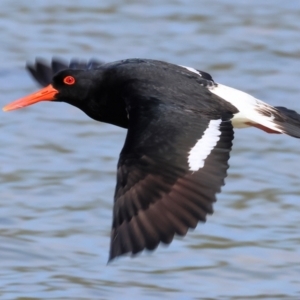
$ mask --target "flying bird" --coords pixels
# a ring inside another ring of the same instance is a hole
[[[300,139],[300,115],[294,111],[283,107],[274,107],[246,93],[215,82],[208,73],[192,68],[149,59],[127,59],[110,63],[104,63],[93,60],[87,62],[76,60],[66,63],[54,58],[50,65],[38,58],[33,64],[27,64],[27,68],[36,81],[44,87],[37,92],[6,105],[3,110],[8,111],[24,107],[42,101],[66,102],[79,108],[94,120],[108,123],[127,129],[127,136],[117,164],[117,181],[114,198],[113,215],[109,261],[126,253],[133,255],[145,249],[154,250],[161,242],[165,244],[171,243],[175,235],[185,236],[189,228],[195,228],[199,221],[205,222],[207,214],[213,214],[213,205],[227,175],[228,163],[234,135],[233,128],[256,127],[268,133],[286,134]]]

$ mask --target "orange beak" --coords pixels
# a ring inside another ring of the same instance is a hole
[[[50,101],[55,99],[55,96],[58,92],[58,90],[54,89],[52,85],[51,84],[46,87],[34,93],[22,98],[15,101],[3,107],[3,111],[9,111],[22,108],[33,104],[38,102],[45,101]]]

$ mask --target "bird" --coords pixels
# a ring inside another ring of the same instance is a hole
[[[225,182],[235,128],[256,127],[268,133],[284,134],[300,139],[300,115],[293,110],[283,107],[274,107],[242,91],[215,82],[210,74],[200,70],[157,60],[135,58],[106,63],[95,60],[85,61],[74,59],[67,63],[55,57],[50,63],[38,57],[34,63],[27,63],[27,69],[36,81],[44,87],[36,92],[6,105],[2,110],[11,111],[43,101],[66,102],[80,109],[92,119],[127,129],[127,135],[117,163],[117,180],[114,197],[112,228],[110,240],[109,261],[126,254],[133,256],[145,250],[155,250],[159,244],[170,244],[175,236],[185,236],[189,229],[194,229],[199,222],[205,222],[207,215],[213,214],[213,205]]]

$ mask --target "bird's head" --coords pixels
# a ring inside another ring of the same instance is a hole
[[[83,111],[89,116],[95,120],[109,123],[126,128],[128,123],[127,114],[124,104],[122,102],[111,86],[111,80],[109,83],[104,79],[103,70],[99,69],[95,70],[81,70],[67,69],[61,71],[54,75],[50,84],[36,92],[19,99],[3,107],[3,111],[10,111],[18,109],[43,101],[65,102],[77,107]]]
[[[91,73],[84,70],[63,70],[56,74],[53,78],[52,83],[36,92],[24,97],[17,100],[7,105],[2,109],[5,111],[9,111],[18,109],[43,101],[49,101],[66,102],[80,108],[89,102],[90,96],[89,98],[89,94],[92,93],[94,83],[91,77]]]

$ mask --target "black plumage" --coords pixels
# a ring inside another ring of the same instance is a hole
[[[268,132],[277,133],[286,133],[299,138],[300,116],[295,112],[282,107],[275,108],[242,92],[217,84],[209,74],[205,72],[164,62],[145,59],[129,59],[106,64],[93,60],[88,62],[76,60],[66,63],[54,58],[50,65],[39,59],[33,64],[28,64],[27,68],[34,78],[46,88],[38,92],[6,106],[3,110],[12,110],[44,100],[63,101],[75,106],[97,121],[105,122],[128,129],[126,140],[120,155],[117,170],[117,182],[114,199],[113,217],[109,260],[126,253],[135,254],[145,249],[152,250],[161,242],[169,245],[175,234],[184,236],[190,228],[195,228],[199,221],[205,222],[207,214],[213,213],[213,204],[216,200],[216,194],[220,192],[227,174],[229,155],[232,145],[234,123],[238,127],[255,126]],[[233,101],[227,99],[232,91]]]

